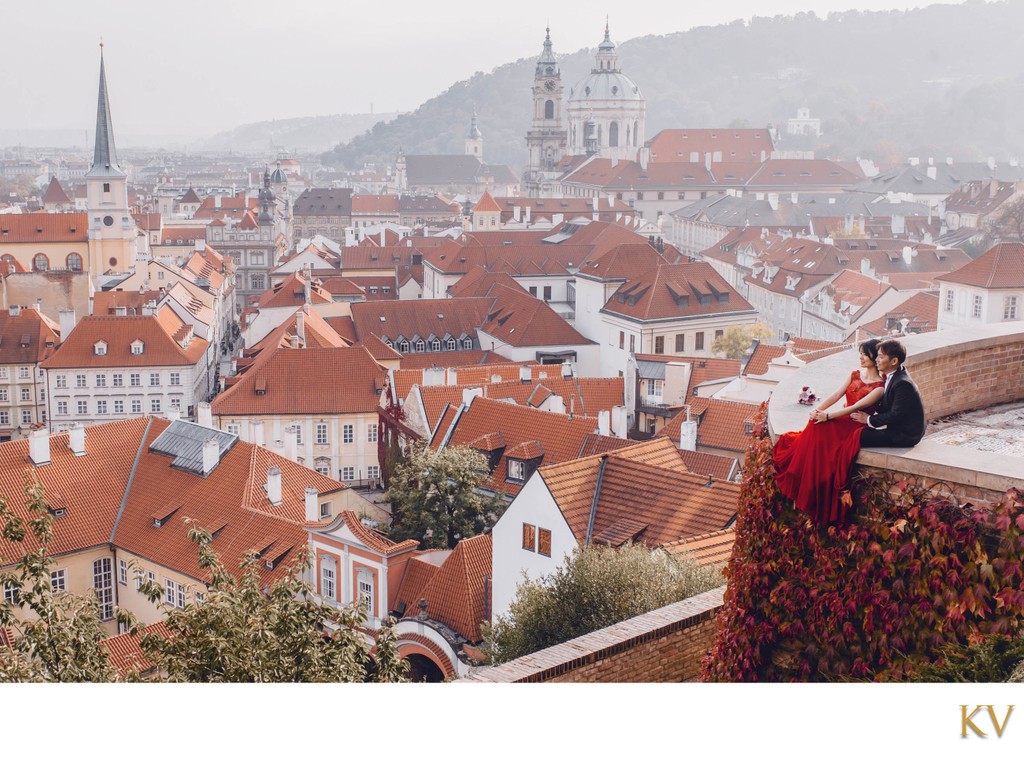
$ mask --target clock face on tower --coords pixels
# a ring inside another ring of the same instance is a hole
[[[557,85],[554,80],[547,80],[544,85],[548,91],[554,91]]]

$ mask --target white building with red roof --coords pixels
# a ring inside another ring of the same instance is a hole
[[[8,310],[0,312],[0,442],[26,436],[32,425],[46,421],[46,395],[45,372],[39,366],[42,361],[54,353],[60,341],[59,327],[35,308],[25,309],[12,305]]]
[[[143,314],[134,316],[88,316],[83,318],[63,340],[58,350],[39,364],[46,374],[47,419],[54,430],[66,430],[75,422],[86,425],[148,414],[158,414],[175,410],[183,416],[194,417],[197,404],[210,394],[212,379],[206,357],[209,343],[196,335],[192,325],[181,319],[169,305],[157,309],[145,308]]]
[[[1024,243],[1000,243],[961,268],[937,278],[940,285],[938,317],[938,329],[1024,320]]]

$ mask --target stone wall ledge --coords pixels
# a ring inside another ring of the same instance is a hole
[[[920,388],[929,420],[955,413],[984,408],[1024,398],[1024,374],[1021,370],[1024,357],[1024,324],[1017,322],[954,329],[908,336],[902,339],[908,353],[906,367]],[[967,487],[971,489],[998,494],[1011,487],[1024,489],[1024,461],[1014,457],[930,442],[926,440],[912,448],[884,448],[862,449],[856,464]],[[803,386],[811,386],[820,397],[829,396],[859,366],[855,350],[846,350],[803,366],[778,384],[769,402],[768,413],[769,431],[775,441],[782,432],[800,430],[806,425],[811,407],[795,403]],[[986,354],[1000,355],[998,371],[1005,376],[985,390],[976,379],[981,377]],[[948,385],[963,386],[967,392],[953,398]]]

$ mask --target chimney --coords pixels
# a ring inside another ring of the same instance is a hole
[[[216,438],[212,437],[203,443],[202,452],[202,458],[203,476],[208,475],[216,467],[219,462],[220,455],[218,442]]]
[[[697,440],[697,421],[690,419],[689,406],[687,406],[687,420],[681,423],[680,428],[679,448],[682,450],[695,451]]]
[[[519,374],[521,383],[530,383],[532,378],[532,372],[531,367],[527,365],[520,366]]]
[[[563,378],[566,379],[573,377],[573,367],[571,362],[563,362],[561,366],[561,373]]]
[[[483,396],[483,389],[479,387],[469,388],[463,389],[462,396],[462,404],[467,407],[471,405],[473,398]]]
[[[203,401],[198,404],[197,423],[202,426],[209,428],[214,428],[211,403]]]
[[[253,444],[260,446],[265,446],[265,432],[263,420],[255,420],[250,423],[250,432]]]
[[[611,431],[612,435],[622,438],[627,438],[627,411],[625,405],[620,405],[612,408],[611,413]]]
[[[929,165],[926,170],[926,173],[929,179],[935,180],[937,177],[937,168],[933,165]]]
[[[609,410],[600,410],[598,414],[598,433],[603,436],[609,436],[611,431],[610,423],[611,413]]]
[[[424,387],[433,386],[440,386],[445,385],[446,369],[442,367],[428,367],[423,369],[422,376],[422,383]]]
[[[908,246],[904,246],[902,250],[902,257],[907,267],[912,267],[912,258],[916,256],[916,252],[912,247]]]
[[[74,309],[61,309],[59,312],[59,324],[62,341],[66,341],[76,325],[75,313]],[[13,312],[11,316],[16,316]]]
[[[11,317],[19,317],[21,308],[19,305],[11,305],[9,308],[9,313]]]
[[[296,335],[301,344],[302,349],[306,347],[305,324],[305,314],[303,310],[299,310],[296,315]],[[308,296],[306,303],[309,303]]]
[[[777,211],[779,206],[779,197],[778,193],[767,193],[767,200],[769,204],[772,211]]]
[[[287,426],[284,431],[284,437],[285,451],[284,456],[291,461],[297,461],[298,455],[298,429],[294,426]]]
[[[526,204],[525,209],[525,221],[528,226],[531,222],[531,206]]]
[[[298,335],[289,335],[289,342],[291,349],[298,349],[301,347]]]
[[[181,413],[179,408],[174,407],[170,407],[167,411],[165,415],[166,419],[171,422],[181,419]]]
[[[45,465],[50,463],[50,447],[49,432],[47,428],[43,427],[31,430],[29,437],[29,454],[31,462],[37,466]]]
[[[75,422],[69,430],[69,446],[74,456],[83,456],[86,454],[85,447],[86,432],[84,426],[79,422]]]
[[[565,403],[564,398],[558,395],[551,395],[546,401],[550,411],[557,414],[565,414]]]
[[[641,171],[646,173],[650,158],[650,149],[646,147],[642,147],[639,151],[638,157]]]
[[[268,499],[272,505],[279,506],[282,502],[282,477],[280,468],[275,466],[268,469],[267,474],[266,490]]]
[[[871,265],[870,260],[866,258],[861,258],[860,272],[866,276],[873,277],[873,269]]]
[[[445,385],[457,385],[457,368],[447,368],[446,372]]]
[[[218,194],[214,196],[215,209],[216,208],[220,209],[221,205],[221,196]]]
[[[303,278],[303,284],[304,304],[311,304],[311,275]]]
[[[305,488],[305,496],[304,500],[305,508],[305,518],[307,522],[314,522],[320,520],[318,499],[319,495],[317,489],[312,487]]]
[[[513,205],[513,218],[516,223],[521,222],[521,208],[517,205]]]
[[[709,172],[711,171],[712,158],[712,154],[709,152],[705,154],[704,161],[705,165],[705,169]]]

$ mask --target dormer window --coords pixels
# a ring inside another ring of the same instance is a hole
[[[132,355],[142,355],[144,352],[144,342],[140,340],[135,340],[137,341],[132,342],[130,349]]]
[[[94,354],[98,356],[104,356],[107,354],[107,350],[108,344],[104,341],[99,341],[94,344]]]
[[[524,461],[515,459],[507,459],[507,480],[521,483],[526,481],[526,464]]]

